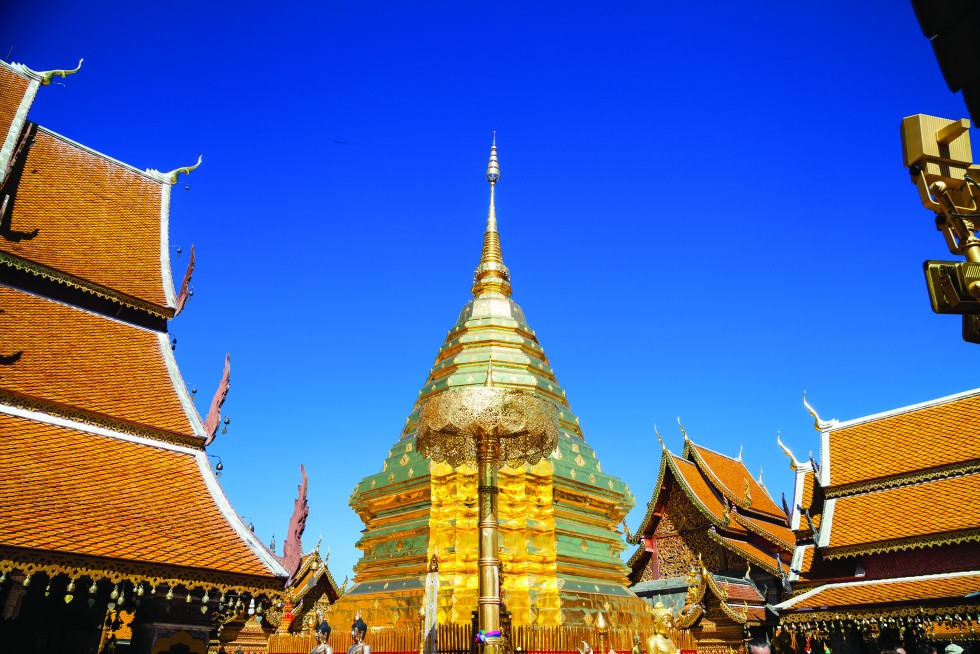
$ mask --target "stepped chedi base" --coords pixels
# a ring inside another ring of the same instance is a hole
[[[537,650],[575,649],[579,635],[597,646],[591,634],[600,611],[609,627],[607,646],[630,648],[633,632],[652,632],[652,607],[627,589],[627,569],[620,557],[625,545],[618,526],[635,502],[623,480],[604,472],[595,452],[588,444],[533,329],[528,326],[522,310],[511,298],[510,274],[502,259],[494,196],[499,171],[495,144],[486,175],[490,185],[490,206],[480,263],[476,270],[471,298],[448,335],[402,432],[378,472],[361,480],[349,501],[366,526],[357,547],[364,553],[355,567],[354,584],[332,608],[330,620],[345,626],[359,610],[374,632],[366,639],[377,652],[384,635],[418,628],[421,618],[427,632],[437,624],[440,636],[453,630],[466,634],[479,602],[481,523],[478,497],[481,484],[475,460],[480,441],[471,437],[475,423],[499,436],[524,434],[498,446],[497,496],[499,569],[484,562],[484,575],[491,567],[498,576],[500,595],[514,628],[514,645]],[[493,420],[450,399],[468,389],[475,396],[486,393]],[[556,446],[547,447],[544,459],[532,456],[548,423],[556,431]],[[427,583],[435,598],[421,616]],[[469,649],[461,635],[459,647],[440,641],[439,649]],[[437,554],[437,571],[429,572],[429,562]],[[458,456],[448,454],[468,447],[472,450]]]

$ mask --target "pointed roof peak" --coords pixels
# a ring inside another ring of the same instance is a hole
[[[495,142],[496,136],[494,131],[493,141],[486,173],[486,178],[490,185],[490,199],[486,230],[484,237],[480,263],[476,270],[472,291],[475,296],[497,294],[509,297],[511,293],[511,289],[509,281],[509,271],[503,262],[497,225],[495,206],[495,186],[500,177],[500,173]]]

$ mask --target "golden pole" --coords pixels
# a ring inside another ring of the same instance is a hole
[[[497,654],[499,647],[500,613],[499,577],[497,498],[499,491],[497,481],[497,471],[499,452],[499,440],[486,433],[481,433],[477,449],[479,519],[478,525],[479,533],[478,566],[479,571],[478,588],[478,627],[483,635],[483,653],[488,654]]]

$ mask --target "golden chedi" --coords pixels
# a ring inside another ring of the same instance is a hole
[[[358,483],[349,501],[364,523],[363,535],[356,545],[364,552],[356,565],[354,584],[332,609],[343,620],[360,610],[372,625],[413,625],[423,601],[427,563],[437,550],[439,561],[437,624],[469,624],[478,602],[478,473],[474,464],[440,455],[431,460],[418,452],[417,435],[420,409],[440,405],[430,400],[465,388],[483,389],[491,378],[493,388],[513,390],[557,408],[557,446],[543,459],[531,464],[519,456],[500,468],[498,480],[499,558],[505,571],[501,590],[514,625],[587,626],[603,610],[612,628],[649,629],[649,605],[626,588],[626,569],[620,557],[625,544],[617,527],[635,503],[624,481],[604,471],[595,451],[587,442],[537,338],[511,294],[510,273],[502,258],[494,198],[499,169],[494,145],[486,175],[490,185],[490,205],[480,262],[475,274],[471,298],[449,332],[401,434],[378,471]],[[438,440],[429,439],[427,452],[443,446]]]

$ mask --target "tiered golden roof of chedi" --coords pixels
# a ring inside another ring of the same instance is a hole
[[[767,602],[777,601],[782,591],[782,578],[788,568],[795,539],[787,524],[787,514],[773,502],[760,480],[754,479],[742,461],[694,444],[686,435],[682,455],[676,456],[664,447],[656,486],[639,529],[629,540],[638,545],[629,561],[634,591],[653,602],[661,601],[678,611],[677,626],[693,629],[699,648],[740,646],[744,631],[773,622],[774,615],[765,611]]]
[[[559,406],[559,444],[551,457],[532,466],[502,467],[499,477],[499,512],[503,594],[514,625],[588,625],[601,609],[612,626],[630,626],[649,619],[645,604],[626,589],[626,570],[619,556],[624,544],[617,526],[634,503],[623,481],[603,470],[596,453],[586,440],[533,329],[528,324],[521,308],[511,299],[510,277],[501,253],[493,190],[482,252],[472,288],[473,298],[466,304],[444,342],[401,435],[378,471],[357,484],[350,501],[366,525],[358,546],[364,553],[356,565],[354,583],[334,608],[335,614],[349,619],[359,609],[370,625],[415,624],[422,603],[423,579],[431,556],[438,552],[440,585],[438,605],[438,624],[468,624],[477,605],[477,478],[474,466],[455,468],[420,457],[415,447],[417,412],[421,402],[450,388],[484,385],[490,373],[495,386],[528,390]]]
[[[790,576],[795,594],[779,606],[784,623],[810,623],[835,615],[878,619],[915,614],[918,619],[950,615],[971,616],[976,627],[976,604],[963,598],[980,590],[980,460],[980,443],[975,430],[980,421],[980,390],[975,390],[842,423],[821,420],[814,411],[815,427],[820,433],[820,463],[791,461],[796,473],[796,494],[792,524],[798,538]]]
[[[176,293],[171,275],[168,236],[170,188],[179,172],[138,171],[28,121],[26,116],[38,89],[52,77],[0,61],[0,349],[0,470],[0,598],[7,614],[5,642],[58,642],[91,618],[85,605],[133,608],[143,602],[132,628],[137,635],[152,599],[189,598],[198,616],[217,611],[220,597],[246,601],[280,595],[286,575],[284,568],[239,519],[219,486],[204,447],[214,431],[203,423],[177,369],[166,325],[186,299]],[[59,599],[53,609],[44,598]]]

